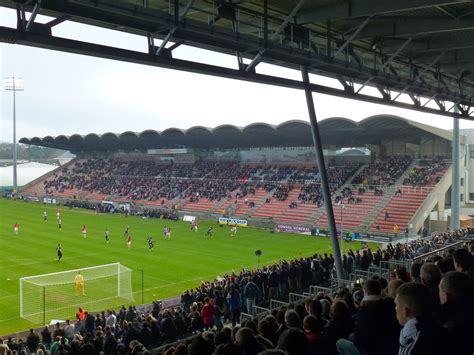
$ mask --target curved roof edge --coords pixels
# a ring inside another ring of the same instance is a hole
[[[249,146],[292,146],[300,144],[311,144],[308,135],[310,123],[304,120],[295,119],[285,121],[275,125],[263,122],[255,122],[242,127],[231,124],[224,124],[211,128],[199,125],[184,129],[173,127],[160,131],[149,129],[139,132],[127,131],[120,133],[109,132],[102,134],[90,133],[85,135],[73,134],[69,136],[61,135],[56,137],[48,136],[41,138],[36,137],[30,138],[24,137],[19,140],[20,143],[29,144],[53,146],[57,143],[61,145],[61,150],[68,146],[72,149],[79,149],[85,144],[91,144],[91,141],[100,142],[103,148],[114,136],[118,141],[133,145],[135,141],[147,136],[168,146],[209,147],[224,147],[228,148]],[[396,130],[410,131],[410,128],[418,133],[425,132],[430,135],[452,141],[452,132],[391,114],[380,114],[367,117],[359,121],[343,117],[331,117],[319,121],[320,129],[329,135],[338,136],[345,136],[342,132],[346,133],[354,128],[354,133],[364,131],[373,131],[375,135],[383,136],[385,131],[391,138]],[[239,139],[228,139],[231,132],[239,133]],[[353,142],[357,142],[357,138],[348,133],[346,137]],[[203,142],[203,137],[218,138],[210,142]],[[461,144],[465,144],[466,137],[461,135]],[[255,140],[256,135],[261,135],[261,142]],[[327,135],[321,134],[322,140],[328,139]],[[405,138],[400,132],[400,139]],[[301,137],[301,142],[297,139]]]

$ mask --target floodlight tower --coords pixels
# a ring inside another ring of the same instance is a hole
[[[22,78],[8,77],[10,78],[5,78],[4,83],[5,90],[9,91],[13,91],[13,187],[15,194],[17,191],[17,154],[16,131],[16,91],[24,91],[24,83]]]

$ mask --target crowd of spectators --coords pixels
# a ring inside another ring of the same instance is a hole
[[[443,171],[448,167],[448,162],[444,160],[440,156],[432,160],[421,160],[418,167],[414,167],[411,171],[409,177],[404,180],[403,184],[413,186],[427,186],[436,184],[441,179],[441,175],[437,174]]]
[[[273,197],[280,201],[285,201],[288,197],[289,192],[293,191],[294,185],[290,184],[281,184],[283,185],[278,185],[275,189],[274,194],[273,192]]]
[[[297,182],[304,185],[301,189],[300,200],[304,203],[321,203],[321,193],[318,168],[283,166],[250,166],[234,163],[212,162],[197,162],[193,164],[180,164],[160,163],[153,161],[133,161],[88,159],[78,161],[73,166],[65,168],[44,181],[44,188],[47,193],[53,195],[57,192],[74,189],[81,191],[115,197],[120,197],[135,201],[142,200],[146,201],[169,200],[176,198],[183,198],[191,202],[198,202],[202,198],[219,201],[224,198],[242,198],[249,194],[255,194],[256,188],[263,188],[268,192],[273,191],[273,196],[280,201],[284,201]],[[328,178],[332,193],[341,186],[356,170],[359,166],[355,164],[339,167],[328,167]]]
[[[248,195],[254,195],[256,189],[262,188],[269,192],[273,192],[273,198],[279,201],[285,201],[292,190],[296,188],[300,189],[298,199],[289,202],[293,209],[301,203],[312,203],[320,207],[324,203],[320,181],[319,170],[315,167],[268,166],[253,166],[234,163],[200,161],[193,164],[178,164],[150,161],[139,161],[103,159],[80,160],[70,167],[65,168],[44,181],[45,192],[52,194],[70,189],[105,195],[114,198],[123,198],[133,201],[161,201],[163,205],[168,201],[178,198],[197,203],[202,198],[219,201],[223,199],[244,198]],[[352,184],[392,185],[406,170],[412,160],[408,157],[389,157],[375,161],[353,178]],[[418,168],[413,168],[408,178],[404,180],[405,185],[421,186],[432,184],[440,179],[438,173],[446,168],[447,162],[440,157],[430,160],[421,160]],[[344,166],[330,166],[327,171],[330,190],[333,195],[361,166],[357,164],[348,164]],[[353,192],[349,189],[334,197],[336,201],[348,198],[347,202],[357,204],[362,202],[362,197],[351,196]],[[374,194],[382,194],[383,190],[375,188]],[[360,186],[357,194],[362,195],[365,190]],[[266,202],[272,202],[270,197]]]
[[[162,309],[160,302],[155,302],[151,311],[141,312],[132,306],[92,314],[79,309],[76,321],[44,328],[38,335],[33,329],[24,341],[0,340],[0,354],[8,354],[8,348],[25,353],[48,354],[120,354],[148,354],[150,349],[169,344],[161,353],[170,354],[274,354],[270,350],[279,349],[276,354],[381,354],[396,354],[399,349],[412,349],[403,354],[423,353],[425,347],[430,346],[430,354],[442,354],[437,337],[432,345],[427,345],[426,338],[435,334],[443,335],[442,339],[452,339],[457,354],[472,354],[474,344],[468,337],[474,318],[472,279],[474,275],[474,243],[470,247],[451,251],[447,257],[435,256],[423,264],[414,263],[409,273],[405,268],[395,269],[389,281],[377,276],[362,285],[354,285],[351,290],[341,289],[331,296],[319,294],[310,300],[273,311],[271,315],[238,325],[241,312],[252,313],[253,305],[264,304],[271,299],[288,300],[288,292],[300,292],[312,285],[328,285],[334,272],[334,259],[332,255],[322,254],[280,262],[257,269],[228,274],[183,292],[179,307]],[[355,269],[367,270],[370,265],[379,265],[381,260],[412,258],[422,252],[416,242],[390,244],[386,249],[350,251],[343,257],[343,266],[347,275]],[[440,234],[420,243],[429,243],[431,249],[455,242],[469,230],[459,230]],[[424,340],[418,342],[414,333],[414,325]],[[423,300],[422,313],[416,308]],[[409,337],[415,338],[414,344],[410,345]],[[179,345],[173,342],[182,339]]]
[[[273,310],[270,315],[245,322],[231,329],[216,327],[210,332],[200,332],[195,336],[161,349],[164,354],[291,354],[299,355],[312,354],[446,354],[450,352],[458,354],[473,354],[474,344],[469,337],[474,319],[474,245],[470,244],[470,252],[465,248],[454,250],[446,257],[435,256],[424,263],[415,263],[409,273],[404,267],[394,271],[388,280],[376,275],[362,284],[355,284],[352,289],[340,288],[332,295],[319,294],[303,303],[296,303]]]
[[[349,165],[340,167],[331,167],[327,170],[328,182],[331,195],[337,190],[356,172],[360,165],[354,164]],[[298,197],[298,200],[303,203],[309,203],[316,204],[319,208],[324,202],[320,180],[319,175],[314,183],[306,184],[301,187],[301,191]]]
[[[412,161],[412,157],[396,156],[390,156],[385,158],[374,161],[369,166],[365,168],[352,180],[352,184],[375,185],[379,185],[389,186],[393,185],[396,181],[408,168]]]

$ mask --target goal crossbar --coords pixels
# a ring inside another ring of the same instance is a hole
[[[49,276],[54,275],[58,275],[67,273],[76,272],[95,269],[102,268],[110,266],[113,266],[122,267],[126,269],[130,269],[126,267],[117,262],[117,263],[106,264],[102,265],[95,266],[82,268],[68,270],[60,272],[56,272],[44,274],[36,275],[25,277],[20,278],[20,280],[27,281],[31,279]]]

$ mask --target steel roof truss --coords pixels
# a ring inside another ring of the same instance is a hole
[[[349,37],[338,49],[334,55],[334,57],[337,57],[350,43],[364,28],[369,23],[373,16],[370,16],[366,18],[359,26]]]
[[[298,4],[296,5],[288,16],[286,16],[284,20],[277,29],[272,35],[269,40],[269,42],[273,42],[280,34],[285,28],[288,24],[295,16],[298,12],[303,4],[304,4],[306,0],[299,0]],[[259,64],[262,59],[262,56],[265,50],[263,49],[258,52],[258,53],[248,66],[246,67],[246,71],[251,71],[254,67],[255,66]]]
[[[25,28],[25,31],[29,31],[36,17],[39,12],[41,5],[41,0],[36,0],[36,4],[35,5],[28,21]]]
[[[350,18],[355,18],[380,14],[398,13],[402,12],[455,4],[470,3],[472,0],[398,0],[394,1],[368,0],[346,0],[328,3],[328,5],[317,7],[300,14],[297,18],[298,23],[306,23],[327,20],[332,20]]]
[[[207,64],[159,56],[152,57],[147,53],[140,52],[89,43],[51,36],[42,36],[35,33],[28,33],[0,26],[0,38],[5,38],[14,43],[42,48],[92,56],[166,68],[228,78],[302,90],[304,87],[301,81],[261,74],[245,72],[238,70]],[[312,92],[319,93],[380,104],[388,104],[392,106],[441,115],[446,115],[445,111],[429,107],[423,107],[412,104],[386,99],[364,94],[354,93],[345,90],[317,84],[310,84]],[[460,113],[451,112],[450,115],[461,118],[474,119],[467,110],[463,109]],[[456,104],[460,104],[466,99],[459,99]],[[441,93],[439,99],[446,99]]]

